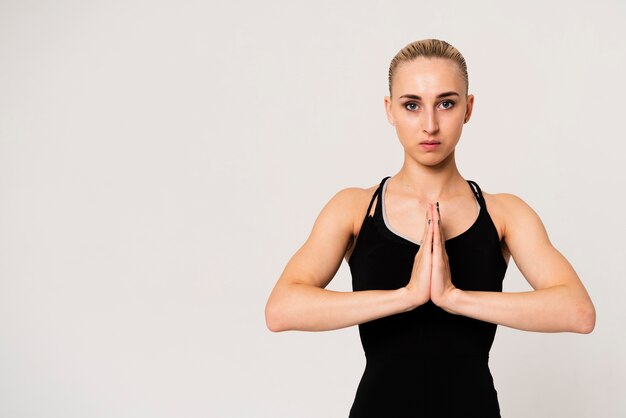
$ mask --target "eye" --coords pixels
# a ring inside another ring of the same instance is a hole
[[[413,111],[417,109],[417,104],[413,102],[410,102],[405,104],[405,108],[410,111]]]
[[[444,109],[449,109],[454,106],[454,102],[450,100],[447,100],[441,103],[442,105],[447,103],[451,105],[448,106],[444,106]]]

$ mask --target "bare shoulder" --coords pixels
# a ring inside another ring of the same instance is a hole
[[[498,230],[501,239],[509,237],[511,233],[517,230],[521,230],[525,227],[530,227],[543,229],[543,226],[538,215],[530,205],[517,195],[509,193],[487,193],[483,191],[483,195],[490,214]]]
[[[349,218],[351,232],[349,241],[345,249],[344,256],[347,262],[351,255],[362,225],[367,213],[368,206],[379,184],[372,185],[374,186],[364,188],[356,187],[350,187],[342,189],[330,200],[334,202],[331,206],[335,206],[346,218]]]
[[[350,218],[354,237],[358,235],[362,221],[366,215],[367,208],[378,185],[377,184],[368,188],[352,187],[343,188],[336,193],[328,204],[328,206],[332,206],[335,211],[341,212],[343,217]]]
[[[525,213],[529,214],[531,213],[535,213],[533,209],[521,198],[515,194],[507,193],[487,193],[483,191],[483,195],[489,208],[490,212],[492,211],[501,212],[503,216],[508,213],[518,215]]]
[[[368,188],[352,187],[348,187],[341,189],[334,194],[321,210],[313,226],[312,235],[329,236],[336,232],[342,231],[342,240],[346,238],[346,251],[349,251],[359,231],[363,219],[366,215],[367,207],[377,185]]]
[[[299,283],[304,283],[323,288],[331,281],[345,256],[351,250],[354,239],[354,223],[357,215],[360,211],[367,190],[354,187],[348,187],[340,190],[333,195],[320,211],[315,221],[308,237],[303,244],[290,259],[277,283],[278,288],[284,282]]]
[[[343,207],[351,207],[358,203],[366,189],[361,188],[357,187],[348,187],[341,189],[332,197],[330,201]]]
[[[516,211],[521,210],[532,210],[528,204],[522,199],[518,196],[514,194],[508,193],[488,193],[483,191],[483,195],[491,213],[492,208],[495,211],[505,211],[512,210]]]

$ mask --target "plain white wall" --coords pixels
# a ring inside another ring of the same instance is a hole
[[[541,216],[553,242],[575,267],[597,305],[597,327],[591,335],[529,333],[499,327],[490,358],[504,417],[626,417],[625,339],[624,190],[625,6],[621,1],[490,2],[350,1],[0,1],[0,417],[346,417],[365,363],[356,327],[325,333],[269,333],[262,316],[268,294],[290,257],[305,240],[320,209],[340,188],[369,187],[400,169],[403,150],[383,114],[387,67],[395,52],[412,40],[434,37],[453,43],[467,59],[475,109],[471,122],[465,126],[457,154],[460,171],[488,192],[511,192],[525,199]],[[525,290],[529,288],[512,263],[505,280],[505,291]],[[345,262],[329,287],[350,291],[350,275]]]

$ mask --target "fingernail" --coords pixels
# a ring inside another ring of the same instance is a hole
[[[436,220],[438,221],[438,225],[440,225],[440,219]]]
[[[431,221],[432,220],[428,219],[428,225],[430,225]]]
[[[439,202],[437,200],[436,204],[436,208],[439,215],[440,213],[439,206]]]

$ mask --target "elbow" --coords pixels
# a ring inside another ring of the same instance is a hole
[[[575,325],[573,331],[578,333],[585,334],[590,334],[594,330],[596,321],[596,314],[595,309],[591,301],[589,301],[584,304],[576,308],[575,317]]]
[[[270,300],[267,304],[265,310],[265,320],[267,328],[272,332],[279,332],[288,330],[283,320],[284,316],[281,313],[279,308],[276,303],[275,303]]]

